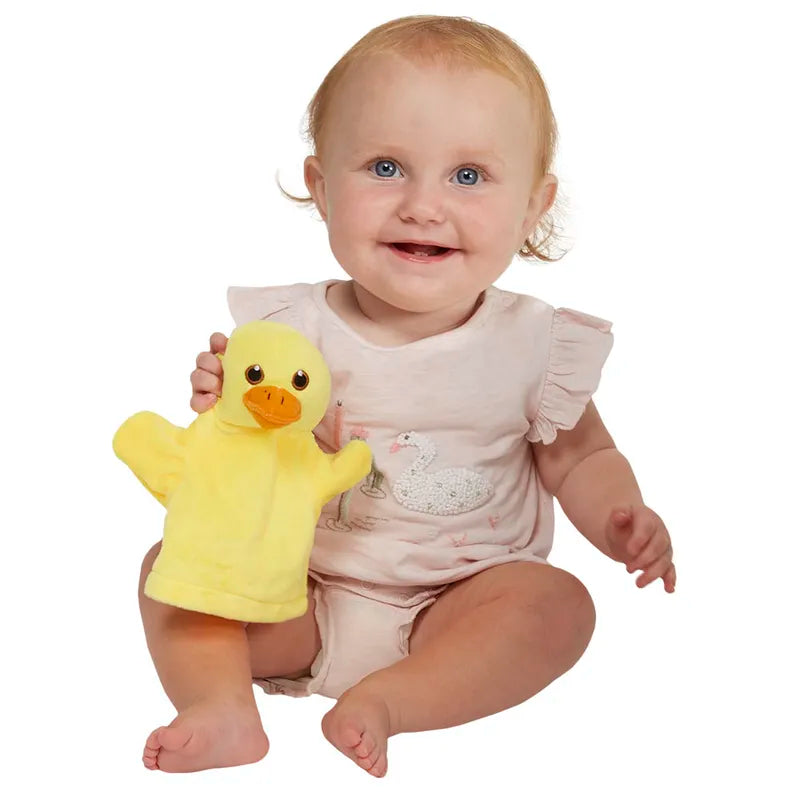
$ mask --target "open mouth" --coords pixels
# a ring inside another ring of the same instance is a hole
[[[418,260],[428,261],[433,260],[439,260],[456,251],[454,249],[440,246],[397,242],[399,243],[387,243],[387,246],[399,255],[403,257]]]

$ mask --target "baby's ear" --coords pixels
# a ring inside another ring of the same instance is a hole
[[[325,181],[321,160],[316,156],[307,156],[304,162],[304,178],[306,186],[323,221],[327,222],[327,205]]]

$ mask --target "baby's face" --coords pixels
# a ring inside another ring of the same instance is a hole
[[[548,176],[534,190],[537,138],[529,100],[513,82],[488,70],[448,71],[438,67],[420,66],[393,55],[379,55],[359,64],[338,87],[319,156],[306,159],[306,182],[327,225],[332,252],[345,271],[366,290],[392,306],[415,312],[434,311],[473,300],[506,269],[551,202],[555,191],[555,178]],[[444,259],[409,260],[390,245],[397,242],[430,242],[453,249]]]

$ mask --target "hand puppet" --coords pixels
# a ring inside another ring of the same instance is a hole
[[[316,524],[323,504],[362,480],[371,469],[371,454],[367,443],[355,439],[334,455],[321,452],[312,432],[324,416],[330,397],[331,376],[320,352],[297,330],[276,322],[259,320],[242,325],[232,333],[222,360],[224,376],[222,395],[211,409],[199,415],[187,428],[177,427],[153,412],[141,412],[126,420],[114,436],[114,451],[167,510],[161,548],[143,590],[153,600],[195,611],[248,622],[276,622],[303,615],[307,609],[307,572]]]

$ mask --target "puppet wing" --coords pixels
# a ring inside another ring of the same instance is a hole
[[[162,417],[152,412],[144,411],[133,415],[120,426],[113,439],[113,449],[116,454],[132,471],[145,487],[162,505],[166,506],[170,494],[181,480],[183,471],[186,429],[174,425]]]

